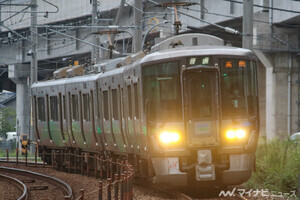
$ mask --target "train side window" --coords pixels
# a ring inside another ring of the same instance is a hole
[[[139,119],[139,111],[140,113],[139,108],[139,102],[138,93],[139,95],[138,90],[138,84],[136,83],[133,85],[134,89],[134,93],[135,103],[134,101],[135,105],[135,118],[138,119]]]
[[[37,106],[38,116],[38,120],[43,121],[45,121],[45,106],[44,97],[38,97],[37,100]]]
[[[54,121],[58,121],[58,101],[57,96],[50,96],[50,120]]]
[[[131,95],[132,97],[131,92],[131,85],[129,85],[127,86],[128,100],[128,106],[129,112],[128,110],[129,117],[131,120],[133,115],[132,110],[132,99]]]
[[[115,120],[119,120],[118,113],[118,100],[117,89],[112,89],[112,94],[113,110],[113,119]]]
[[[109,108],[108,95],[108,91],[103,91],[103,104],[104,114],[104,118],[105,120],[109,120]]]
[[[78,105],[78,95],[72,95],[72,119],[75,121],[79,121]]]
[[[83,119],[86,121],[90,121],[90,105],[89,98],[89,94],[83,94]]]

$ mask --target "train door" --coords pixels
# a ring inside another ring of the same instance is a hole
[[[136,137],[135,136],[135,131],[133,115],[133,97],[132,86],[130,82],[129,82],[126,89],[127,91],[127,112],[127,123],[128,133],[131,145],[131,148],[134,148],[135,151],[138,152],[138,142]]]
[[[72,96],[71,92],[68,92],[67,104],[68,110],[68,119],[67,117],[68,123],[67,121],[68,125],[68,135],[70,136],[70,140],[73,147],[77,146],[76,145],[76,143],[73,131],[73,125],[74,115],[74,111],[72,110],[74,105],[72,104],[74,103],[73,100],[73,94]]]
[[[83,136],[85,147],[90,149],[94,150],[96,142],[93,134],[93,130],[91,120],[91,109],[92,105],[90,102],[90,94],[85,92],[84,93],[84,89],[82,93],[80,92],[80,113],[81,119],[80,117],[81,131]],[[84,86],[86,84],[85,82]]]
[[[84,113],[85,109],[83,106],[84,105],[83,101],[84,103],[83,99],[87,99],[89,98],[85,98],[83,97],[88,96],[81,93],[83,92],[79,91],[79,109],[80,131],[82,136],[83,144],[84,144],[83,146],[81,142],[82,148],[87,148],[87,141],[86,137],[85,132],[83,121],[84,121],[88,120],[84,118],[88,118],[90,117],[89,114],[89,109],[86,109],[87,113],[86,111],[87,114]]]
[[[72,137],[69,133],[68,128],[69,128],[68,126],[67,115],[68,117],[67,98],[64,92],[60,98],[61,98],[61,105],[62,113],[61,111],[62,117],[61,115],[62,121],[62,130],[65,136],[65,138],[66,142],[65,140],[66,145],[71,145],[72,141]]]
[[[62,145],[62,139],[60,130],[59,126],[59,122],[58,115],[59,117],[58,108],[58,96],[56,95],[52,95],[54,96],[49,96],[49,105],[48,103],[49,109],[49,126],[50,134],[52,138],[52,139],[56,145]]]
[[[114,137],[112,133],[111,126],[111,119],[110,121],[111,115],[111,111],[110,107],[111,103],[110,94],[110,88],[103,90],[102,94],[103,118],[103,130],[107,140],[107,145],[109,150],[113,150],[114,148],[115,141]]]
[[[76,146],[83,148],[84,140],[85,142],[81,129],[81,125],[80,118],[81,120],[80,103],[80,97],[78,96],[82,95],[77,93],[79,92],[75,91],[72,91],[70,95],[70,99],[71,105],[70,103],[71,117],[70,122],[71,126],[70,126],[72,137],[73,135],[73,144],[74,148]]]
[[[102,141],[102,147],[107,146],[108,143],[107,142],[106,135],[104,131],[104,127],[103,122],[104,118],[103,113],[103,95],[102,91],[99,85],[100,85],[100,82],[98,82],[97,87],[98,94],[97,95],[98,98],[97,99],[98,102],[94,105],[98,106],[98,120],[96,120],[96,126],[97,132],[100,138],[101,143]]]
[[[219,103],[218,90],[218,72],[215,68],[209,69],[195,66],[193,69],[188,69],[183,72],[184,96],[184,114],[185,118],[186,130],[188,141],[188,145],[192,147],[216,146],[219,142],[218,132],[219,130],[219,111],[218,107]]]
[[[39,139],[41,143],[39,144],[47,145],[51,145],[50,140],[51,140],[51,136],[49,133],[48,129],[47,104],[48,101],[46,99],[42,91],[38,91],[38,93],[36,97],[35,111],[36,115],[35,118],[36,132],[38,136],[37,138]]]
[[[124,91],[124,87],[120,88],[120,104],[121,120],[121,130],[124,140],[124,144],[127,146],[125,147],[130,147],[130,143],[129,141],[127,129],[126,112],[126,95]],[[129,148],[126,148],[126,150],[127,152]]]
[[[99,146],[101,140],[99,139],[96,128],[95,129],[96,125],[95,127],[96,122],[97,110],[98,110],[95,103],[95,99],[94,101],[96,94],[95,96],[94,91],[96,91],[96,89],[91,89],[90,92],[90,114],[91,122],[92,132],[94,140],[93,142],[96,146],[95,145],[95,149],[100,149],[98,148],[102,146],[101,145]],[[101,150],[103,150],[102,147]]]
[[[52,142],[52,138],[50,126],[50,111],[49,100],[49,96],[50,95],[46,94],[46,106],[45,104],[46,110],[46,118],[47,126],[47,130],[49,137],[50,142],[51,146],[53,144]]]
[[[63,103],[62,93],[59,93],[58,98],[58,114],[59,126],[62,138],[64,145],[68,145],[66,143],[66,138],[68,138],[64,129],[64,120],[63,122],[64,115],[63,108],[64,110]]]
[[[118,87],[112,89],[112,111],[112,129],[117,147],[118,147],[118,151],[126,152],[125,147],[125,145],[124,147],[125,141],[122,132],[121,125],[120,98],[121,98],[120,91],[120,85],[118,85]]]

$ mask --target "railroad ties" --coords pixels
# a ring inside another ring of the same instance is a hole
[[[26,170],[13,168],[4,167],[0,167],[0,173],[10,174],[13,176],[17,175],[20,176],[28,178],[28,177],[32,178],[32,179],[28,179],[31,181],[27,181],[30,183],[35,182],[36,179],[37,180],[51,184],[58,188],[63,192],[65,196],[63,197],[66,199],[73,199],[73,193],[71,187],[66,183],[65,182],[53,177],[38,173]],[[23,192],[22,196],[18,199],[27,199],[29,194],[29,190],[41,190],[48,189],[48,185],[40,185],[30,186],[28,187],[23,183],[19,180],[15,178],[10,178],[10,182],[13,182],[17,187],[22,188]],[[32,181],[33,178],[35,181]]]

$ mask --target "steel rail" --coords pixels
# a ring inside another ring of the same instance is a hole
[[[24,176],[28,176],[32,177],[36,179],[41,179],[43,180],[59,187],[66,193],[66,197],[71,200],[73,199],[73,193],[71,187],[65,182],[54,177],[49,176],[42,174],[26,170],[20,169],[10,168],[4,167],[0,167],[0,172],[5,173],[12,173]]]
[[[17,199],[19,200],[27,200],[28,198],[28,190],[25,184],[23,183],[19,180],[15,178],[8,176],[0,174],[0,179],[10,183],[14,185],[18,188],[23,191],[22,195]]]

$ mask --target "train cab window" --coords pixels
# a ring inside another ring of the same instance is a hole
[[[38,97],[37,100],[37,108],[38,116],[38,120],[43,121],[45,121],[45,107],[44,98],[42,97]]]
[[[50,120],[54,121],[58,121],[58,101],[57,96],[50,96]]]
[[[79,117],[78,106],[78,95],[72,95],[72,120],[75,121],[79,121]]]
[[[89,98],[89,94],[83,94],[83,119],[86,121],[90,121],[90,105]]]
[[[144,106],[148,105],[147,109],[149,113],[147,114],[150,120],[157,121],[157,120],[162,121],[168,120],[171,121],[182,121],[182,112],[180,78],[180,73],[179,66],[178,62],[168,62],[165,63],[147,66],[143,67],[142,73],[143,83]]]
[[[222,113],[223,117],[242,116],[252,115],[257,114],[257,92],[256,65],[254,61],[250,61],[234,59],[221,59],[221,89],[222,109]]]
[[[118,98],[117,89],[112,89],[112,95],[113,111],[113,119],[115,120],[119,120],[118,113]]]
[[[133,85],[134,89],[134,93],[135,103],[134,101],[135,105],[135,115],[136,119],[137,119],[141,118],[139,116],[140,111],[139,110],[139,100],[138,95],[139,97],[138,88],[138,84],[136,83]]]
[[[108,91],[103,91],[103,106],[104,116],[104,120],[109,120],[109,104],[108,95]]]
[[[132,108],[132,98],[131,89],[131,85],[129,85],[127,86],[128,100],[128,110],[129,108],[128,113],[129,117],[131,120],[133,115]]]

